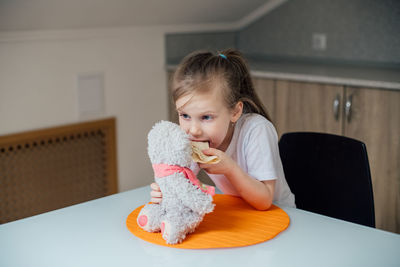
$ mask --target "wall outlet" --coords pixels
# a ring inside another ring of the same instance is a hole
[[[326,50],[327,46],[327,35],[324,33],[313,33],[312,36],[312,48],[313,50],[322,51]]]

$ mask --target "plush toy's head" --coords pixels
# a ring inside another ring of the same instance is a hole
[[[148,153],[150,160],[152,164],[161,164],[176,165],[184,167],[190,167],[192,160],[192,155],[191,143],[188,136],[177,124],[167,121],[160,121],[154,125],[148,135]]]

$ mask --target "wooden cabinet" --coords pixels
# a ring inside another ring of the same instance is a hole
[[[335,134],[341,134],[342,128],[341,116],[342,114],[340,106],[343,96],[343,86],[321,84],[284,81],[276,81],[276,102],[275,123],[279,136],[286,132],[301,131],[325,132]],[[336,110],[334,110],[334,104],[336,104]]]
[[[286,132],[303,131],[323,132],[347,136],[361,141],[366,144],[369,158],[374,194],[376,221],[377,228],[400,233],[400,172],[399,168],[400,162],[400,91],[366,88],[358,88],[336,85],[278,80],[272,80],[256,78],[257,91],[266,105],[273,107],[273,120],[279,136]],[[275,103],[268,103],[273,99]]]
[[[276,101],[275,96],[276,95],[275,90],[276,92],[275,85],[275,81],[266,79],[254,78],[256,79],[253,79],[255,90],[260,98],[267,112],[271,118],[274,123],[275,119],[275,105]]]
[[[345,121],[343,135],[363,141],[366,145],[369,159],[374,193],[374,197],[377,228],[383,229],[395,232],[400,233],[400,124],[400,91],[383,90],[364,88],[360,88],[346,87],[346,98],[351,100],[351,110],[350,117],[344,117]]]

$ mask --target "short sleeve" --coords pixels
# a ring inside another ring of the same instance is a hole
[[[247,167],[248,174],[254,178],[261,181],[266,180],[272,180],[277,179],[279,174],[280,158],[278,146],[278,139],[276,131],[273,125],[268,121],[264,121],[254,125],[247,133],[243,144],[243,148]]]

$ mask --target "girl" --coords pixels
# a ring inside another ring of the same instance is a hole
[[[216,164],[201,164],[193,163],[191,168],[196,175],[203,168],[216,185],[223,193],[241,197],[256,209],[261,210],[267,210],[273,202],[279,205],[295,207],[294,196],[291,192],[285,179],[279,154],[277,133],[254,89],[246,62],[240,53],[233,49],[229,49],[217,55],[207,52],[195,52],[184,58],[174,74],[172,84],[172,94],[179,116],[179,123],[181,127],[190,137],[192,141],[205,141],[209,143],[210,148],[202,152],[207,155],[214,155],[220,157],[220,162]],[[161,202],[162,194],[157,184],[152,183],[151,201],[155,203]]]

